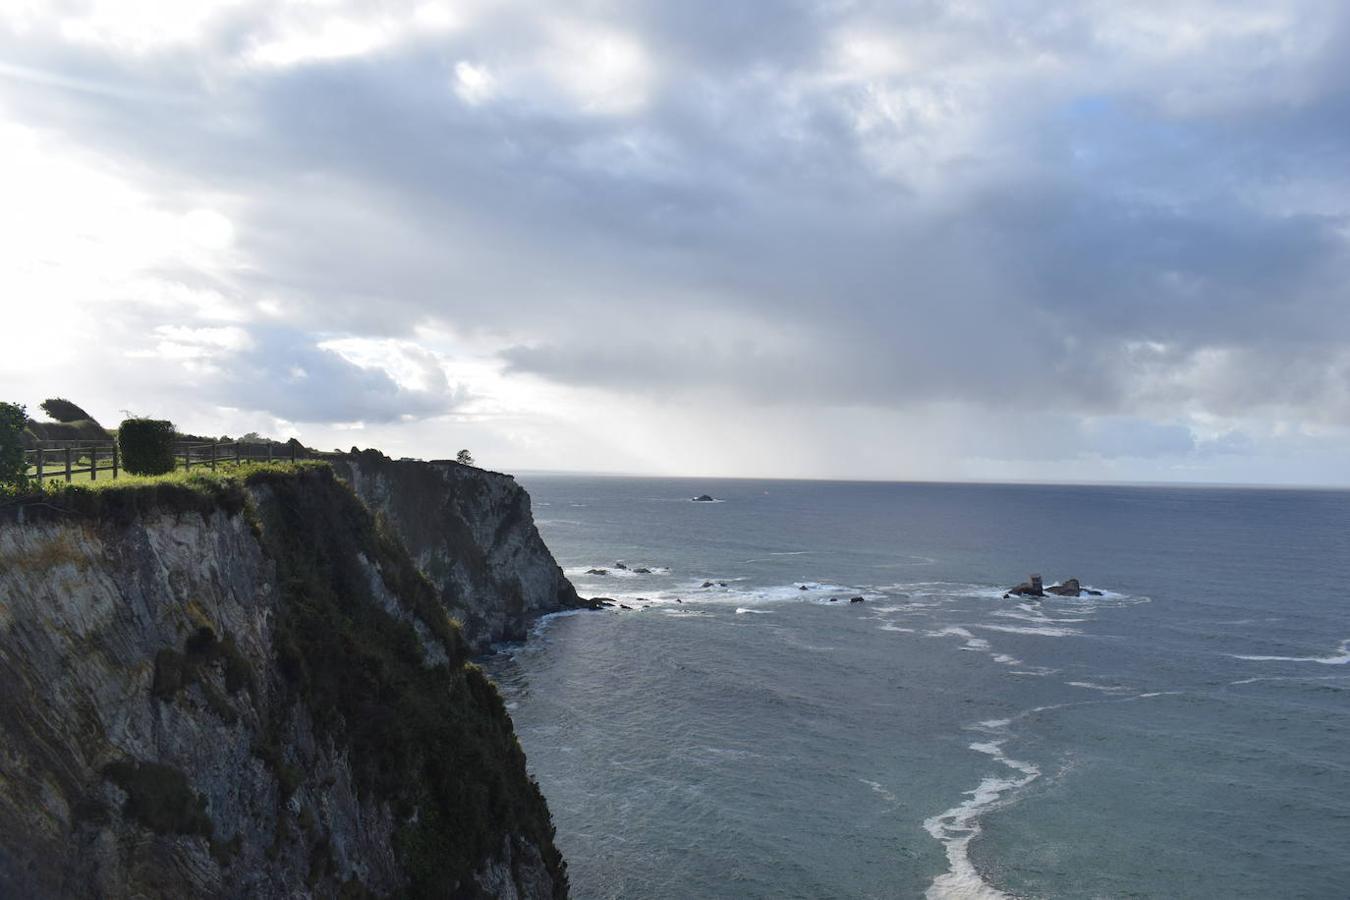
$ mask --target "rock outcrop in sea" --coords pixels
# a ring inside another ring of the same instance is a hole
[[[532,613],[575,598],[532,526],[527,496],[510,479],[468,468],[359,459],[347,464],[344,475],[392,527],[384,528],[326,466],[260,470],[244,478],[67,492],[0,509],[0,897],[456,897],[557,898],[567,896],[566,866],[554,844],[551,820],[496,690],[469,660],[472,650],[449,616],[464,614],[477,639],[517,634]],[[431,582],[414,565],[399,536],[415,546]]]

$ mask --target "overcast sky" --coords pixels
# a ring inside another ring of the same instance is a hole
[[[321,448],[377,445],[393,455],[446,456],[466,446],[489,468],[799,477],[1350,483],[1350,15],[1338,0],[1022,2],[1016,0],[595,3],[101,0],[0,0],[0,398],[30,404],[59,393],[114,425],[126,411],[168,417],[190,432],[294,436]]]

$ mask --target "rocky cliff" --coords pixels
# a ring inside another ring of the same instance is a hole
[[[509,476],[447,461],[392,460],[376,451],[369,450],[331,459],[335,472],[398,536],[419,569],[437,589],[441,602],[461,624],[464,637],[475,652],[484,652],[493,642],[523,640],[531,621],[543,614],[589,604],[580,600],[534,527],[529,495]]]
[[[565,866],[554,846],[550,818],[495,689],[467,659],[470,652],[439,601],[445,587],[433,588],[415,569],[403,549],[324,465],[293,471],[263,468],[241,478],[201,479],[60,494],[0,510],[0,897],[561,897],[566,895]],[[471,529],[509,535],[528,508],[504,495],[508,515],[468,524]],[[459,575],[474,587],[511,582],[503,569]],[[523,609],[534,580],[526,573],[510,605]],[[489,540],[483,562],[496,558]]]

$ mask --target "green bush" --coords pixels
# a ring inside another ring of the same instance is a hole
[[[27,421],[26,410],[24,405],[0,402],[0,485],[21,486],[26,480],[26,468],[22,438]]]
[[[172,471],[175,464],[173,445],[176,437],[173,423],[166,420],[137,418],[124,420],[118,428],[118,445],[125,470],[134,475],[157,475]]]

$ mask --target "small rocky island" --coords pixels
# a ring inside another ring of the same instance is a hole
[[[715,502],[716,499],[710,495],[705,493],[692,498],[692,502]]]
[[[1062,582],[1047,587],[1043,586],[1042,576],[1038,574],[1030,574],[1027,580],[1011,588],[1004,594],[1004,598],[1015,596],[1043,597],[1048,594],[1059,596],[1075,597],[1084,596],[1102,596],[1102,591],[1082,587],[1077,578],[1069,578]]]

